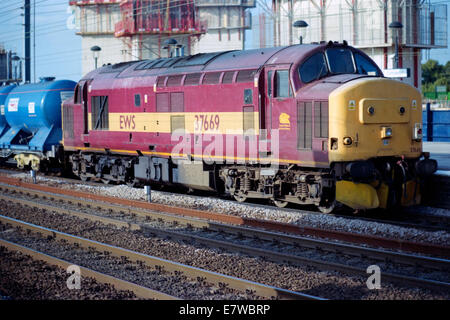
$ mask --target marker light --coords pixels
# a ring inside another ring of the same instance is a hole
[[[420,141],[421,141],[423,137],[422,124],[420,123],[415,123],[413,133],[413,140]]]

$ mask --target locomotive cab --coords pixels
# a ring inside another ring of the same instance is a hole
[[[281,170],[282,180],[277,205],[288,202],[316,204],[324,212],[332,211],[335,200],[355,209],[385,208],[400,205],[416,204],[420,202],[420,181],[437,170],[437,161],[422,158],[422,116],[420,91],[402,82],[384,78],[382,72],[372,60],[361,51],[344,44],[330,42],[319,46],[311,46],[308,53],[298,58],[290,67],[290,82],[283,74],[288,69],[277,56],[278,63],[265,68],[267,103],[267,110],[272,128],[279,128],[279,145],[281,150],[293,150],[292,139],[287,130],[296,129],[296,154],[301,161],[291,163],[296,165],[296,169]],[[290,182],[285,179],[290,173],[293,177]],[[295,47],[286,56],[295,54]],[[291,86],[295,93],[291,95]]]
[[[330,94],[330,142],[329,159],[335,169],[336,175],[342,180],[337,182],[337,199],[355,208],[371,208],[380,207],[384,208],[397,204],[416,204],[420,202],[419,178],[429,176],[437,170],[436,161],[429,159],[420,160],[422,153],[422,113],[420,92],[414,88],[398,81],[379,77],[357,79],[343,85]]]
[[[314,53],[303,61],[298,68],[300,79],[304,87],[297,92],[301,100],[303,91],[310,95],[309,82],[316,90],[327,89],[326,83],[339,83],[334,89],[329,88],[327,117],[328,123],[328,160],[336,180],[336,200],[356,209],[383,208],[398,204],[406,205],[420,203],[419,177],[431,175],[437,168],[436,161],[429,159],[419,160],[422,155],[422,113],[420,92],[414,88],[401,82],[384,78],[376,64],[362,52],[348,46],[329,43],[325,50]],[[313,112],[313,120],[321,117],[322,110],[315,108]],[[314,131],[318,133],[321,129],[315,128],[321,121],[313,121]]]

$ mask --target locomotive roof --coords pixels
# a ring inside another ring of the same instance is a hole
[[[83,79],[121,77],[148,76],[196,72],[227,70],[231,69],[235,70],[242,69],[258,69],[266,64],[291,64],[296,61],[302,60],[305,56],[326,46],[333,45],[343,45],[329,42],[330,43],[294,45],[285,47],[279,47],[245,50],[238,50],[207,53],[201,53],[189,56],[170,58],[161,58],[153,60],[145,60],[126,62],[104,66],[87,74]]]

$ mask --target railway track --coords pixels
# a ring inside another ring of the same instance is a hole
[[[348,213],[344,214],[334,214],[334,216],[354,220],[359,220],[369,222],[373,222],[382,223],[390,225],[408,228],[413,228],[428,231],[439,231],[450,232],[450,216],[435,215],[422,212],[417,209],[404,208],[398,212],[381,212],[381,210],[376,210],[376,212],[359,213],[355,214]]]
[[[316,210],[306,211],[302,209],[301,212],[306,212],[309,214],[339,217],[347,219],[382,223],[390,225],[408,228],[412,228],[429,231],[441,231],[450,232],[450,216],[446,216],[430,214],[423,212],[416,208],[412,210],[409,208],[403,208],[398,211],[386,212],[382,210],[372,210],[368,212],[359,212],[355,214],[350,208],[344,209],[332,214],[324,214]],[[57,179],[68,183],[81,183],[88,186],[97,186],[102,183],[104,187],[109,187],[99,180],[98,182],[88,181],[82,182],[77,179],[58,176]],[[432,183],[426,186],[428,190],[434,190],[433,192],[427,191],[424,195],[424,202],[430,204],[436,204],[436,201],[432,202],[429,201],[430,195],[434,194],[435,199],[438,193]],[[450,186],[450,178],[441,176],[433,176],[434,182],[437,178],[439,183],[433,183],[436,185]],[[260,204],[252,202],[248,202],[244,204],[250,207],[274,209],[274,207],[269,205]],[[7,174],[13,172],[19,172],[23,173],[23,171],[14,167],[9,166],[8,169],[0,169],[0,173]],[[283,208],[279,208],[280,211],[296,213],[298,209]],[[443,197],[441,200],[445,202],[448,192],[443,187]]]
[[[80,272],[84,277],[88,277],[96,280],[97,282],[113,286],[116,290],[129,291],[133,292],[136,297],[143,299],[154,299],[175,300],[179,300],[176,297],[132,283],[91,269],[79,266]],[[56,266],[66,271],[71,266],[76,265],[72,262],[70,262],[21,245],[13,242],[2,239],[0,239],[0,247],[3,247],[10,251],[19,252],[35,260],[42,261],[50,265]]]
[[[107,253],[114,257],[134,262],[155,269],[162,269],[166,272],[172,273],[179,276],[181,274],[185,276],[192,281],[195,279],[200,279],[218,287],[226,287],[244,293],[244,298],[287,299],[295,299],[320,300],[320,298],[309,295],[270,286],[197,268],[137,252],[118,247],[47,228],[4,216],[0,216],[0,223],[5,226],[9,226],[40,234],[43,239],[62,240],[66,243],[89,250],[94,250],[100,253]],[[123,290],[131,290],[138,296],[142,298],[163,299],[178,299],[178,298],[160,291],[154,290],[144,287],[82,267],[81,274],[91,277],[92,276],[101,281],[116,285]],[[63,267],[73,264],[26,247],[1,239],[0,245],[7,247],[8,249],[20,251],[28,255],[31,255],[39,259],[43,259],[52,264],[59,265]],[[247,292],[251,292],[250,296]]]
[[[306,265],[318,268],[322,270],[338,271],[351,275],[367,276],[366,268],[360,267],[372,264],[383,264],[383,279],[390,282],[417,287],[448,291],[450,288],[448,271],[450,264],[449,260],[388,251],[296,236],[265,231],[252,228],[210,222],[196,218],[170,215],[159,212],[146,211],[123,206],[79,199],[72,197],[47,193],[42,191],[24,190],[14,187],[1,186],[3,192],[10,194],[1,196],[1,201],[21,203],[21,205],[78,217],[133,230],[138,230],[151,235],[181,241],[195,242],[202,245],[213,248],[219,248],[229,251],[243,253],[247,255],[261,257],[279,263],[289,263],[295,265]],[[408,275],[414,266],[440,273],[443,278],[439,280],[427,279],[419,276],[413,277]],[[320,251],[325,256],[335,255],[329,259],[310,258],[311,251]],[[364,257],[357,267],[342,262],[346,260],[354,260],[359,257]],[[399,273],[393,273],[384,271],[398,269],[397,265],[403,265],[403,271]],[[148,223],[152,220],[163,224],[156,227]],[[336,255],[343,256],[338,263],[334,262]],[[84,211],[91,211],[91,213],[79,212],[82,207]],[[23,197],[31,197],[32,201],[23,199]],[[42,203],[42,199],[46,199],[47,203]],[[53,203],[60,203],[56,207]],[[65,208],[61,208],[62,203]]]
[[[380,223],[407,228],[413,228],[428,231],[439,231],[450,232],[450,216],[435,215],[424,212],[416,208],[403,208],[398,211],[392,211],[387,212],[382,210],[376,209],[365,212],[354,212],[349,208],[341,208],[335,212],[327,214],[322,213],[319,211],[307,211],[307,213],[319,216],[332,216],[338,218],[342,218],[350,220],[355,220]],[[245,205],[258,208],[273,208],[273,206],[250,202],[246,202]],[[294,213],[298,212],[298,210],[294,208],[277,208],[277,210]]]
[[[303,209],[300,211],[320,216],[332,216],[338,218],[342,218],[357,221],[375,222],[380,223],[407,228],[413,228],[428,231],[439,231],[450,232],[450,216],[436,215],[423,212],[419,209],[415,208],[405,208],[395,211],[386,212],[382,210],[371,210],[368,212],[359,212],[355,213],[349,208],[344,208],[335,213],[327,214],[312,210],[308,211]],[[100,182],[87,181],[83,182],[77,179],[62,177],[57,177],[58,180],[69,183],[75,183],[90,186],[96,186],[103,185],[103,187],[113,187],[113,185],[106,185]],[[240,204],[255,208],[274,209],[274,206],[251,202],[247,202]],[[280,212],[299,213],[298,209],[284,208],[277,208]],[[8,174],[8,172],[24,172],[14,168],[9,170],[0,170],[0,173]],[[441,183],[450,185],[450,181],[444,182],[439,180]],[[430,192],[427,192],[426,198],[428,199]],[[430,203],[427,199],[426,203]],[[178,194],[175,190],[175,194]]]
[[[343,241],[356,244],[363,244],[387,249],[400,250],[419,253],[446,257],[450,256],[450,247],[416,242],[406,241],[399,239],[390,239],[385,237],[365,235],[319,228],[308,227],[304,227],[292,224],[234,216],[199,210],[190,209],[132,200],[103,196],[85,192],[65,190],[64,189],[32,184],[17,180],[0,176],[0,182],[14,186],[32,191],[41,191],[55,194],[54,197],[63,195],[72,196],[79,199],[88,199],[92,201],[100,202],[153,211],[154,212],[166,212],[173,215],[198,218],[210,220],[221,223],[231,224],[245,226],[279,232],[288,233],[304,236],[309,236],[332,239]]]
[[[108,276],[103,277],[97,272],[91,272],[87,269],[83,269],[83,278],[80,282],[81,286],[78,287],[77,281],[73,281],[68,284],[69,270],[77,272],[72,265],[68,268],[64,268],[67,262],[58,259],[54,262],[52,257],[46,255],[42,255],[38,252],[3,240],[0,246],[0,254],[2,263],[0,263],[0,272],[3,276],[0,279],[0,300],[51,300],[55,299],[82,300],[134,300],[139,299],[134,292],[130,290],[130,286],[123,286],[126,290],[116,289],[122,285]],[[78,290],[69,290],[70,284],[72,288]],[[114,281],[115,285],[111,285]]]

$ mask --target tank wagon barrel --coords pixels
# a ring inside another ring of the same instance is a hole
[[[17,86],[11,89],[6,96],[3,106],[3,119],[7,125],[7,129],[0,138],[0,146],[5,157],[7,156],[14,155],[19,167],[22,168],[27,165],[31,165],[33,169],[38,170],[41,163],[58,157],[58,152],[62,151],[62,146],[60,142],[62,138],[61,119],[61,105],[64,100],[71,97],[76,83],[69,80],[62,80],[54,81],[54,78],[42,78],[39,83],[27,84]]]
[[[4,134],[5,130],[7,130],[9,126],[6,120],[5,113],[5,102],[9,93],[11,92],[11,90],[15,88],[15,85],[7,85],[9,86],[4,86],[0,87],[0,137]]]

